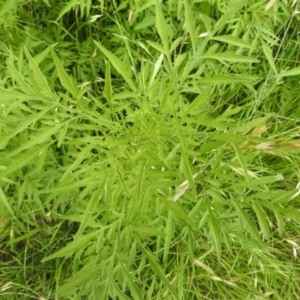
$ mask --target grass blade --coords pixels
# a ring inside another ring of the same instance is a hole
[[[134,92],[136,89],[136,87],[132,79],[132,76],[130,71],[130,67],[129,67],[124,63],[116,56],[104,47],[98,42],[94,40],[95,45],[97,46],[110,61],[114,67],[117,71],[129,85]]]

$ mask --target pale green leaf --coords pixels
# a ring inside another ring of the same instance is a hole
[[[70,92],[74,99],[77,99],[78,97],[79,92],[76,86],[73,82],[69,75],[66,72],[61,62],[52,48],[51,47],[51,52],[54,62],[56,66],[56,70],[58,74],[59,79],[63,87],[69,92]]]
[[[258,79],[260,77],[255,76],[251,76],[239,75],[235,76],[223,75],[215,75],[217,76],[210,77],[206,77],[199,79],[198,83],[204,83],[216,85],[215,84],[223,84],[242,83],[250,83]]]
[[[31,88],[25,81],[23,76],[18,72],[14,66],[14,65],[9,62],[7,62],[7,66],[12,78],[17,82],[19,88],[25,93],[31,95],[35,95],[34,91]]]
[[[25,46],[24,51],[29,61],[29,64],[31,68],[33,75],[34,80],[35,80],[37,85],[40,89],[41,94],[42,94],[51,99],[56,100],[56,96],[53,93],[44,75],[39,68],[36,62],[32,57],[29,52],[27,48]]]
[[[128,66],[123,62],[116,56],[104,47],[98,42],[94,40],[95,45],[99,48],[110,61],[114,67],[117,71],[130,86],[132,90],[136,91],[136,87],[135,84],[132,79],[132,75],[130,70],[130,66]]]
[[[261,61],[253,57],[240,55],[236,54],[232,52],[220,52],[218,53],[208,53],[197,56],[200,58],[213,59],[221,61],[221,62],[224,61],[235,63],[257,63]]]
[[[41,262],[45,262],[59,257],[64,257],[87,247],[91,240],[98,235],[101,231],[102,230],[97,230],[99,231],[94,231],[88,234],[84,235],[80,235],[80,236],[75,242],[75,240],[69,243],[65,246],[54,253],[42,259]]]
[[[89,201],[86,207],[86,209],[80,221],[81,223],[79,228],[74,239],[76,243],[80,238],[85,229],[89,224],[89,223],[93,216],[97,206],[99,203],[101,199],[101,197],[106,187],[107,182],[105,178],[100,185],[100,182],[99,185],[98,189],[94,192]]]
[[[1,188],[0,186],[0,201],[1,205],[5,207],[10,213],[14,218],[14,213],[12,208],[2,189]]]
[[[218,259],[220,260],[221,258],[221,232],[219,222],[215,216],[212,210],[208,204],[209,222],[209,228],[213,243],[215,251],[216,251]]]
[[[93,148],[95,146],[91,145],[88,145],[79,153],[76,159],[67,169],[60,179],[60,183],[61,182],[70,174],[71,174],[74,169],[83,161]]]
[[[136,240],[140,248],[148,260],[152,269],[154,272],[162,281],[166,286],[173,297],[173,299],[179,299],[177,294],[173,288],[164,274],[163,271],[158,263],[156,263],[154,259],[150,253],[145,248],[138,238],[136,238]]]
[[[161,7],[161,5],[158,0],[156,2],[156,28],[159,35],[162,41],[164,48],[167,54],[169,51],[169,31],[168,26],[163,14]]]
[[[290,76],[296,76],[300,74],[300,67],[297,67],[293,68],[289,70],[280,72],[279,74],[274,77],[278,78]]]
[[[257,230],[252,222],[249,217],[247,213],[236,203],[234,203],[234,205],[238,213],[240,223],[251,236],[258,241],[260,241],[260,238]]]
[[[253,48],[255,47],[239,38],[235,37],[231,35],[221,35],[223,36],[218,36],[212,37],[212,39],[218,41],[230,44],[231,45],[237,46],[238,47]]]
[[[30,115],[26,118],[21,121],[16,127],[9,135],[8,138],[10,139],[15,136],[19,133],[28,128],[29,125],[36,122],[51,109],[53,108],[51,107],[47,109],[46,109],[35,114]]]
[[[252,206],[256,214],[259,225],[261,230],[263,234],[267,240],[268,242],[270,239],[270,229],[269,227],[267,215],[263,208],[258,204],[254,201],[252,202]]]
[[[263,51],[270,65],[270,66],[275,74],[277,74],[278,73],[274,62],[273,56],[273,52],[269,45],[267,43],[266,44],[262,38],[261,40]]]
[[[190,36],[194,53],[195,53],[196,49],[196,39],[195,24],[195,20],[194,20],[192,11],[187,0],[184,1],[185,11],[185,26]]]
[[[123,275],[123,278],[126,280],[130,290],[131,294],[134,299],[142,299],[143,297],[138,286],[137,286],[132,277],[132,276],[123,264],[118,254],[119,263],[121,267]]]
[[[49,141],[49,140],[53,134],[54,134],[58,131],[60,127],[59,126],[55,126],[51,128],[40,133],[33,137],[27,142],[19,147],[14,151],[12,151],[8,157],[11,157],[15,155],[20,152],[39,144]]]
[[[161,198],[161,201],[172,211],[175,216],[183,220],[188,224],[196,231],[198,231],[198,227],[195,223],[188,215],[178,202],[171,202],[163,198]]]

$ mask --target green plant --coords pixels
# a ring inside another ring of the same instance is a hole
[[[299,88],[298,12],[300,3],[270,2],[265,11],[265,1],[179,1],[130,1],[68,1],[9,2],[1,12],[1,34],[8,33],[1,43],[3,73],[1,78],[0,121],[0,214],[1,246],[0,295],[10,299],[118,299],[297,299],[299,292],[299,266],[297,259],[299,244],[299,179],[297,166],[299,162],[298,96]]]

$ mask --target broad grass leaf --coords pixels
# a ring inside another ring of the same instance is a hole
[[[195,100],[190,104],[189,104],[184,112],[184,116],[185,116],[192,111],[193,111],[200,108],[204,105],[205,105],[205,101],[206,101],[208,96],[211,91],[212,88],[210,87],[208,87],[204,89],[202,93],[197,96]]]
[[[10,139],[26,129],[27,129],[28,126],[36,122],[51,109],[53,108],[51,107],[37,113],[30,115],[26,118],[22,120],[12,132],[8,135],[8,139]]]
[[[172,76],[168,85],[165,91],[162,96],[162,98],[160,104],[160,112],[162,112],[166,105],[166,108],[169,108],[168,104],[170,103],[168,102],[172,102],[172,99],[170,99],[170,94],[176,84],[177,76],[177,69],[174,69]]]
[[[187,157],[186,152],[185,152],[182,147],[181,155],[180,168],[180,172],[182,172],[188,181],[194,193],[195,195],[196,193],[195,182],[193,176],[189,163]]]
[[[60,148],[63,143],[65,137],[68,129],[68,123],[67,123],[61,127],[60,130],[57,143],[57,147]]]
[[[274,114],[272,113],[268,114],[266,116],[254,119],[246,123],[239,126],[236,126],[234,130],[236,132],[242,133],[246,134],[247,133],[254,128],[256,128],[267,122]]]
[[[258,204],[254,201],[252,201],[252,206],[256,214],[259,225],[261,230],[267,241],[271,240],[270,239],[271,233],[270,235],[270,230],[267,218],[267,215],[263,208]]]
[[[285,228],[285,222],[284,222],[282,214],[278,211],[277,210],[273,210],[273,212],[275,216],[277,222],[276,226],[277,224],[278,232],[280,237],[284,234]]]
[[[9,157],[11,157],[15,155],[20,152],[39,144],[41,144],[45,142],[48,142],[52,135],[56,133],[59,129],[60,128],[59,126],[55,126],[38,134],[32,138],[27,142],[26,143],[19,147],[8,156]]]
[[[167,279],[163,272],[163,271],[158,263],[156,263],[154,259],[150,253],[145,248],[142,243],[141,243],[137,237],[135,237],[135,239],[141,250],[145,256],[148,260],[153,271],[161,280],[166,286],[170,293],[172,294],[174,300],[175,299],[179,299],[177,294]]]
[[[163,262],[165,262],[167,260],[172,239],[173,239],[173,230],[174,230],[172,213],[170,210],[168,213],[168,218],[166,222],[165,231],[164,251],[163,258]]]
[[[166,234],[162,231],[153,229],[154,228],[143,226],[132,226],[131,229],[136,232],[141,236],[154,236],[163,235]]]
[[[7,67],[10,73],[12,78],[17,82],[19,88],[25,93],[31,95],[35,95],[34,91],[31,88],[25,81],[23,76],[18,72],[14,66],[14,65],[9,62],[7,62]]]
[[[99,186],[97,190],[94,192],[89,201],[86,207],[86,209],[83,215],[81,220],[77,220],[81,223],[79,228],[74,239],[75,242],[79,240],[83,233],[85,229],[89,224],[89,223],[92,218],[97,206],[101,199],[101,197],[106,187],[107,181],[106,177]]]
[[[225,61],[235,63],[257,63],[261,61],[253,57],[240,55],[236,54],[232,52],[220,52],[218,53],[208,53],[200,55],[199,54],[199,58],[212,59],[213,59],[223,62],[221,61]]]
[[[38,229],[31,230],[27,232],[26,233],[21,235],[16,238],[10,239],[8,243],[8,244],[12,246],[15,245],[15,244],[28,239],[33,236],[37,233],[42,231],[42,228],[38,228]]]
[[[116,56],[104,47],[98,42],[94,40],[95,45],[103,52],[105,56],[109,59],[113,66],[117,71],[129,85],[134,92],[136,90],[136,86],[132,79],[132,75],[130,69],[130,67],[128,66],[123,62]]]
[[[152,84],[161,66],[164,56],[164,55],[165,54],[161,53],[154,66],[153,72],[151,78],[149,82],[149,86],[150,88]]]
[[[110,68],[110,64],[109,60],[106,64],[105,75],[105,82],[104,86],[103,95],[107,101],[110,107],[111,113],[113,109],[112,102],[112,90],[111,73]]]
[[[241,143],[245,142],[246,138],[246,137],[241,136],[241,135],[229,133],[212,133],[214,134],[210,135],[210,138],[218,141],[222,141],[232,143]]]
[[[212,210],[209,206],[209,203],[208,206],[209,222],[209,226],[210,234],[212,238],[214,248],[217,254],[218,259],[220,260],[221,258],[221,236],[221,232],[219,222],[215,216]]]
[[[133,280],[132,275],[131,275],[123,264],[121,259],[120,259],[119,255],[117,255],[119,262],[119,264],[121,267],[124,278],[127,282],[129,289],[133,298],[136,299],[143,299],[143,297],[138,286],[137,286]]]
[[[58,74],[59,79],[63,87],[69,92],[70,92],[74,99],[77,99],[78,97],[79,92],[76,86],[73,82],[69,75],[65,71],[63,66],[53,49],[51,48],[50,50],[55,64],[56,66],[56,70]]]
[[[53,93],[46,79],[46,78],[39,68],[37,64],[30,54],[27,48],[25,46],[24,51],[25,53],[32,71],[34,80],[35,80],[37,85],[40,89],[41,94],[42,94],[51,99],[56,100],[56,96]]]
[[[1,187],[0,188],[0,200],[1,206],[4,206],[10,213],[14,218],[14,213],[12,208],[3,191]]]
[[[261,185],[271,184],[278,181],[283,181],[284,179],[283,175],[282,174],[278,174],[274,176],[267,176],[261,177],[254,179],[248,178],[245,180],[234,184],[230,187],[233,189],[242,188],[240,187],[247,188],[254,188]]]
[[[195,222],[191,219],[185,211],[180,205],[179,203],[171,202],[163,198],[161,198],[161,201],[165,204],[167,208],[173,212],[174,216],[175,216],[183,220],[188,224],[196,231],[198,231],[198,227]]]
[[[260,241],[261,241],[259,234],[257,230],[254,225],[250,219],[248,214],[235,202],[234,201],[234,205],[237,211],[239,218],[239,220],[241,224],[244,228],[255,240]]]
[[[201,83],[205,83],[215,85],[223,84],[242,83],[250,83],[260,78],[256,76],[249,76],[239,75],[235,76],[223,75],[216,75],[212,77],[204,77],[198,80],[200,81],[197,82]]]
[[[75,161],[70,165],[62,176],[59,181],[61,182],[74,170],[86,157],[94,147],[94,145],[88,145],[79,153]]]
[[[89,282],[92,278],[94,276],[103,268],[104,263],[101,263],[95,266],[87,266],[83,268],[72,277],[68,280],[68,282],[58,288],[55,294],[60,297],[66,297],[76,293],[76,288],[82,287],[86,282]]]
[[[191,41],[192,43],[193,51],[195,54],[196,48],[196,37],[195,24],[195,20],[194,20],[192,11],[187,0],[184,1],[185,13],[185,26],[190,36]]]
[[[14,103],[10,100],[12,100],[16,101],[16,99],[19,99],[23,101],[29,100],[38,99],[38,98],[31,95],[26,94],[12,91],[4,88],[0,87],[0,91],[1,95],[0,100],[0,104],[3,104],[7,106],[11,106],[9,105]]]
[[[281,72],[277,75],[274,77],[278,78],[291,76],[295,76],[300,75],[300,67],[296,67],[291,69],[290,70]]]
[[[264,39],[261,39],[261,40],[263,51],[268,61],[271,68],[275,74],[278,74],[274,61],[273,56],[273,52],[269,45],[262,40]]]
[[[145,177],[146,171],[146,162],[144,162],[139,165],[137,175],[136,188],[138,203],[141,204],[142,200],[142,190]]]
[[[95,231],[85,235],[81,235],[75,242],[75,240],[69,243],[64,247],[60,249],[54,253],[42,259],[41,262],[45,262],[59,257],[64,257],[80,250],[87,247],[92,239],[98,235],[101,231],[103,229]]]
[[[40,150],[36,151],[31,151],[27,153],[23,153],[17,157],[16,156],[13,160],[13,164],[11,161],[8,161],[9,166],[5,168],[3,172],[1,173],[0,174],[0,178],[4,177],[16,171],[21,169],[27,165],[33,162],[33,161],[38,155],[40,151]]]
[[[159,53],[167,55],[165,54],[167,54],[165,50],[162,46],[157,43],[153,41],[147,40],[147,43],[152,47],[158,51]]]
[[[117,295],[118,298],[116,299],[125,300],[132,300],[128,297],[127,297],[125,293],[124,294],[114,280],[111,280],[110,283],[115,295]]]
[[[164,48],[167,54],[169,51],[169,30],[168,25],[165,19],[162,11],[161,6],[158,0],[156,0],[156,20],[155,22],[157,31],[162,41]]]
[[[222,42],[239,47],[249,48],[253,48],[255,47],[246,42],[239,38],[235,37],[231,35],[223,35],[221,36],[215,36],[211,38],[211,39]]]
[[[235,150],[236,154],[236,156],[243,170],[244,176],[247,177],[248,177],[248,175],[247,164],[243,153],[242,150],[235,146],[234,142],[233,144],[232,144]]]

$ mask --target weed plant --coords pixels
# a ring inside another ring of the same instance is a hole
[[[182,299],[186,300],[201,299],[300,299],[299,229],[300,215],[299,135],[300,101],[299,1],[229,0],[134,0],[0,1],[0,65],[0,299]]]

